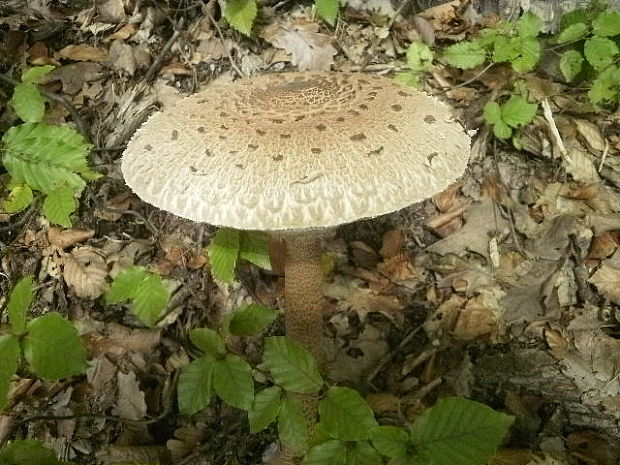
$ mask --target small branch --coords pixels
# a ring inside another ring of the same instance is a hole
[[[10,224],[6,226],[0,227],[0,233],[4,233],[21,227],[27,223],[35,212],[38,206],[38,199],[34,199],[26,211],[24,212],[22,217],[17,221]]]
[[[541,105],[543,109],[543,114],[548,124],[556,144],[562,156],[566,158],[567,154],[567,151],[553,117],[553,114],[549,103],[547,98],[542,100]]]
[[[445,87],[441,90],[435,93],[435,95],[440,94],[462,87],[466,86],[471,83],[477,80],[485,73],[494,66],[497,64],[495,63],[490,63],[473,77],[463,82],[458,84],[459,85]]]
[[[602,154],[601,159],[598,170],[599,174],[601,172],[604,166],[609,150],[609,140],[605,138],[605,146]]]
[[[180,18],[180,19],[174,29],[175,29],[173,34],[168,40],[160,52],[147,71],[143,79],[143,82],[149,82],[161,68],[165,56],[170,50],[179,37],[181,33],[181,29],[184,23],[184,18]]]

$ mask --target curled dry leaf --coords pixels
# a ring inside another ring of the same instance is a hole
[[[84,241],[90,238],[94,237],[94,230],[66,229],[62,229],[55,227],[51,227],[48,231],[47,235],[50,243],[51,244],[61,249],[65,249],[73,245]]]
[[[382,246],[379,252],[384,259],[388,259],[397,256],[401,250],[404,246],[405,241],[405,237],[402,231],[398,230],[390,230],[383,234],[382,242]]]
[[[83,45],[69,45],[58,51],[58,58],[74,61],[105,62],[108,58],[108,54],[104,49]]]
[[[594,284],[602,295],[606,298],[617,304],[620,304],[620,269],[605,264],[604,263],[588,281]]]
[[[105,261],[92,247],[80,247],[73,250],[71,254],[63,256],[64,268],[63,276],[65,281],[78,297],[83,298],[94,299],[102,295],[107,285],[105,279],[107,275],[107,270]]]
[[[112,412],[122,418],[133,420],[140,420],[147,414],[147,406],[145,400],[145,394],[140,388],[138,381],[134,372],[126,374],[119,371],[117,374],[118,396],[117,404]]]

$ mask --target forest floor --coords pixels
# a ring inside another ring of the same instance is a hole
[[[381,13],[361,8],[344,8],[334,29],[313,16],[311,5],[285,1],[263,5],[250,37],[233,31],[220,16],[217,2],[108,0],[97,2],[40,0],[21,10],[13,0],[0,7],[0,70],[15,80],[30,66],[55,65],[43,84],[45,91],[64,96],[69,105],[48,101],[45,122],[74,125],[86,133],[94,145],[89,165],[104,176],[87,184],[69,229],[50,224],[35,207],[15,215],[0,213],[0,289],[5,297],[17,279],[29,273],[36,276],[37,296],[31,312],[59,311],[74,322],[88,347],[89,367],[85,376],[49,383],[23,372],[12,383],[9,408],[0,417],[0,444],[15,438],[36,438],[53,447],[65,459],[80,463],[257,464],[276,439],[273,431],[250,436],[244,412],[217,402],[192,417],[179,415],[175,401],[176,372],[194,357],[186,336],[193,327],[216,327],[226,312],[255,300],[277,309],[284,293],[281,273],[242,264],[236,285],[224,285],[211,279],[205,248],[216,229],[183,220],[140,201],[124,184],[118,161],[130,136],[151,112],[213,82],[284,70],[351,71],[390,75],[406,69],[405,56],[410,41],[422,39],[440,48],[463,39],[494,19],[472,17],[464,1],[430,11],[395,16],[384,1],[366,3],[388,9]],[[438,62],[423,74],[424,90],[450,102],[466,128],[477,131],[470,167],[461,180],[443,193],[397,213],[343,227],[328,247],[331,268],[325,290],[329,382],[356,387],[385,422],[410,421],[441,396],[469,397],[516,416],[516,422],[493,464],[525,465],[544,456],[549,464],[620,464],[620,115],[615,108],[597,109],[587,101],[585,87],[564,83],[552,60],[544,58],[533,72],[518,75],[506,64],[461,71]],[[106,305],[103,295],[118,270],[136,263],[162,275],[173,293],[165,316],[150,330],[122,305]],[[529,100],[540,105],[533,121],[518,131],[519,151],[510,140],[497,140],[482,116],[485,103],[509,95],[518,76],[526,84]],[[8,103],[13,87],[0,83],[0,134],[19,121]],[[263,342],[260,336],[236,344],[235,351],[255,360]],[[271,335],[283,331],[279,321],[269,329]]]

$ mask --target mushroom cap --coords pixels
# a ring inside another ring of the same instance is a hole
[[[330,227],[396,211],[444,190],[464,172],[470,155],[470,138],[458,122],[453,121],[450,109],[437,99],[379,76],[351,73],[281,73],[262,76],[210,87],[182,100],[175,106],[155,114],[135,133],[123,155],[121,166],[126,182],[139,197],[157,207],[191,220],[240,229],[279,231]]]

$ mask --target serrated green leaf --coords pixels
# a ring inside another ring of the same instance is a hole
[[[465,41],[450,46],[446,48],[443,54],[443,59],[450,65],[462,69],[470,69],[482,64],[487,60],[486,52],[478,41]]]
[[[11,377],[17,370],[20,354],[19,341],[17,336],[11,334],[0,336],[0,412],[4,409],[7,403]]]
[[[490,124],[496,124],[501,121],[501,108],[499,104],[495,101],[491,101],[486,103],[483,110],[483,115],[486,122]]]
[[[257,393],[254,399],[252,406],[248,412],[250,431],[253,434],[261,431],[268,427],[277,417],[280,406],[282,391],[278,386],[272,386]]]
[[[271,270],[271,266],[269,254],[269,237],[266,233],[258,231],[242,231],[240,235],[240,248],[239,257],[252,263],[264,269]]]
[[[595,36],[586,40],[584,47],[584,56],[595,69],[600,70],[610,65],[619,51],[618,47],[615,42],[610,39],[602,37]]]
[[[332,26],[334,26],[339,11],[340,5],[340,0],[315,0],[315,7],[318,15]]]
[[[366,441],[359,441],[348,445],[347,458],[347,465],[380,465],[383,463],[381,455]]]
[[[576,50],[568,50],[561,55],[559,66],[561,71],[566,81],[570,82],[578,75],[581,70],[584,59],[580,52]]]
[[[502,121],[511,127],[515,128],[530,123],[536,115],[537,109],[537,104],[530,104],[522,96],[513,95],[507,102],[503,104],[501,108],[502,112]]]
[[[28,123],[33,123],[40,122],[43,118],[45,110],[45,102],[36,85],[29,82],[23,82],[15,86],[12,98],[11,99],[11,104],[16,114],[24,121]]]
[[[11,176],[13,184],[27,184],[33,189],[49,194],[53,192],[58,186],[65,186],[74,191],[82,189],[85,183],[78,173],[88,169],[86,159],[90,146],[78,132],[67,126],[50,126],[43,123],[26,123],[21,125],[13,127],[6,131],[2,139],[5,144],[5,153],[3,159],[3,164]]]
[[[0,464],[5,465],[58,465],[59,462],[54,451],[44,446],[41,442],[33,440],[16,440],[5,446],[0,452]]]
[[[148,274],[147,270],[143,267],[137,266],[132,266],[122,270],[114,279],[106,295],[106,300],[107,304],[115,304],[132,299],[135,297],[138,287]]]
[[[579,23],[583,23],[587,25],[591,23],[593,10],[580,8],[572,11],[568,12],[561,17],[561,28],[562,30],[568,27],[573,24]]]
[[[249,410],[252,406],[254,398],[254,384],[251,367],[244,359],[236,355],[228,353],[224,360],[217,360],[215,368],[213,382],[215,392],[222,400],[231,405],[240,409]]]
[[[253,24],[258,12],[258,8],[255,0],[226,0],[223,16],[233,28],[246,35],[250,35]]]
[[[21,82],[38,83],[42,77],[50,72],[56,68],[51,65],[45,65],[43,66],[39,66],[30,68],[23,73],[21,77]]]
[[[277,336],[265,339],[265,350],[263,359],[265,367],[270,371],[276,383],[288,391],[300,393],[314,393],[319,391],[323,385],[323,381],[319,372],[316,361],[307,349],[297,343],[286,338],[286,337]]]
[[[406,53],[407,63],[408,66],[411,70],[416,72],[425,71],[431,68],[433,59],[433,53],[427,44],[419,41],[415,41],[410,44]]]
[[[600,36],[614,36],[620,34],[620,12],[614,11],[608,10],[610,11],[603,11],[593,20],[592,24],[595,35]]]
[[[497,412],[482,404],[462,398],[447,398],[439,401],[433,406],[416,419],[410,430],[410,437],[420,456],[434,465],[451,465],[457,463],[461,465],[485,465],[495,452],[514,420],[511,416]]]
[[[75,212],[77,205],[75,197],[74,190],[66,186],[58,187],[47,195],[44,201],[42,210],[47,220],[52,223],[60,225],[67,228],[72,226],[70,215]]]
[[[534,69],[540,58],[541,52],[541,46],[539,41],[534,38],[525,38],[517,37],[512,39],[518,43],[519,54],[520,55],[510,61],[514,70],[520,73],[528,72]]]
[[[234,281],[234,274],[235,268],[240,251],[240,231],[228,228],[220,228],[216,233],[207,249],[209,259],[212,273],[215,278],[225,283],[230,283]]]
[[[252,304],[236,309],[232,314],[229,325],[230,332],[235,335],[242,336],[248,336],[256,334],[264,329],[272,323],[278,317],[278,311],[269,308],[258,304]]]
[[[519,35],[519,36],[532,38],[538,36],[541,30],[542,23],[539,17],[535,14],[530,11],[528,11],[519,18],[516,23],[516,29]]]
[[[361,440],[369,438],[371,428],[378,426],[371,409],[358,392],[352,389],[344,387],[331,387],[324,398],[320,401],[318,406],[321,423],[325,429],[333,438],[343,440]]]
[[[409,436],[407,432],[402,428],[391,426],[379,426],[372,429],[370,433],[370,437],[375,448],[382,454],[391,458],[406,458],[409,454],[408,450],[410,445]]]
[[[301,403],[298,399],[286,394],[281,402],[278,417],[278,435],[283,444],[289,447],[298,454],[302,455],[307,448],[308,437],[309,433],[307,422],[305,418]]]
[[[177,391],[177,395],[179,410],[182,414],[191,415],[204,409],[210,404],[213,393],[213,378],[216,360],[208,355],[205,355],[184,366],[181,371],[178,382]]]
[[[26,315],[34,297],[34,278],[31,274],[20,279],[13,288],[9,296],[7,307],[8,318],[12,328],[12,332],[17,335],[24,334],[26,327]]]
[[[302,465],[347,465],[347,451],[345,443],[337,440],[331,440],[315,446],[310,449],[302,461]]]
[[[394,81],[399,84],[414,88],[415,89],[421,89],[421,81],[420,76],[409,72],[401,72],[394,75]]]
[[[493,131],[495,136],[500,139],[507,139],[511,137],[513,131],[511,127],[507,125],[502,121],[498,121],[500,122],[494,124],[493,127]]]
[[[154,274],[147,274],[137,288],[132,304],[132,309],[134,313],[142,323],[149,327],[153,327],[165,309],[168,303],[170,295],[162,280],[161,276]]]
[[[516,59],[520,53],[520,45],[521,39],[517,37],[513,38],[501,35],[497,35],[494,41],[493,53],[492,58],[494,62],[507,62]]]
[[[592,86],[588,93],[588,97],[592,103],[596,104],[612,102],[617,102],[620,98],[620,68],[614,66],[610,66],[601,72],[594,81]]]
[[[9,193],[8,199],[2,202],[2,208],[5,212],[10,214],[17,213],[27,208],[32,202],[34,198],[33,193],[29,186],[21,184],[19,185],[13,186]]]
[[[57,380],[84,373],[87,366],[86,361],[86,350],[73,324],[57,313],[51,312],[29,321],[27,325],[27,334],[23,341],[23,352],[25,358],[37,376],[49,380]]]
[[[584,37],[588,29],[587,25],[584,23],[576,23],[572,24],[566,28],[558,35],[557,40],[557,44],[562,44],[580,39]]]
[[[209,328],[199,328],[191,331],[189,335],[191,340],[194,345],[207,354],[208,354],[217,359],[223,358],[226,354],[226,350],[224,342],[217,332]]]

